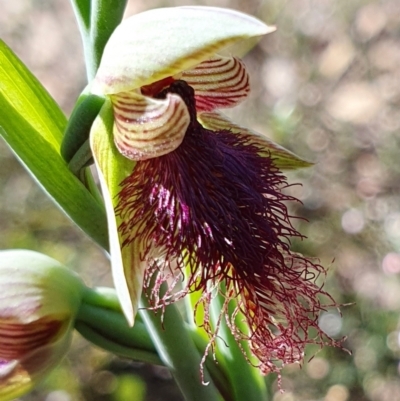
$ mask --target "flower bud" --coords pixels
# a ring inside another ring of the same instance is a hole
[[[0,401],[11,400],[29,391],[57,365],[65,355],[69,347],[73,329],[74,320],[78,310],[85,287],[82,281],[72,272],[55,260],[39,253],[25,250],[8,250],[0,252]]]

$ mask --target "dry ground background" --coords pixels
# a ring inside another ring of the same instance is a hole
[[[361,0],[284,0],[146,1],[130,0],[127,15],[150,8],[169,5],[200,4],[230,7],[257,16],[268,23],[277,25],[278,31],[265,38],[244,58],[251,72],[253,91],[249,100],[235,111],[235,119],[267,135],[306,158],[316,161],[315,167],[288,175],[290,182],[301,182],[291,190],[304,203],[294,212],[307,218],[309,222],[298,221],[298,227],[309,239],[294,245],[303,253],[319,257],[324,264],[331,266],[326,286],[340,303],[355,302],[354,306],[342,308],[343,318],[328,310],[321,318],[321,324],[334,336],[348,335],[346,346],[354,352],[352,357],[339,350],[325,349],[302,368],[289,367],[284,370],[284,394],[278,393],[274,377],[269,377],[272,401],[400,401],[399,355],[400,262],[400,0],[367,1]],[[20,165],[4,143],[0,141],[0,248],[28,248],[43,252],[79,270],[89,285],[111,284],[108,263],[100,251],[57,209]],[[0,37],[7,42],[47,88],[68,115],[85,81],[80,38],[68,0],[0,0]],[[38,390],[22,400],[69,401],[181,400],[179,393],[164,370],[117,359],[91,346],[77,335],[69,356]]]

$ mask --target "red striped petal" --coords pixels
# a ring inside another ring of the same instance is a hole
[[[122,155],[132,160],[144,160],[160,156],[169,153],[177,148],[181,144],[190,121],[189,113],[182,99],[178,95],[170,94],[164,99],[155,99],[144,96],[134,91],[112,95],[112,101],[114,108],[114,115],[115,119],[114,128],[114,140],[117,147]]]
[[[231,107],[235,106],[246,98],[250,90],[249,77],[244,65],[238,58],[222,57],[218,56],[201,63],[191,70],[185,71],[182,75],[181,79],[186,81],[195,91],[196,107],[198,111],[211,111],[215,109]]]
[[[27,324],[21,323],[14,323],[6,321],[0,321],[0,359],[11,360],[20,359],[27,356],[31,352],[52,342],[57,338],[64,323],[62,319],[50,319],[46,317]]]

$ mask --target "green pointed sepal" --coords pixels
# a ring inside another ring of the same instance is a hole
[[[124,246],[118,228],[120,221],[114,212],[118,202],[118,195],[121,190],[121,182],[132,173],[135,163],[121,155],[115,146],[112,132],[114,119],[111,101],[107,100],[93,124],[90,135],[90,143],[98,173],[105,204],[108,226],[111,264],[114,283],[122,309],[130,325],[133,325],[142,289],[145,264],[140,259],[140,244],[134,243]]]
[[[205,113],[199,113],[198,118],[203,126],[211,130],[217,131],[220,130],[228,130],[237,135],[245,135],[251,137],[251,142],[260,148],[260,155],[271,157],[274,161],[274,163],[279,169],[286,170],[292,170],[300,168],[309,167],[313,165],[313,163],[306,160],[280,145],[265,136],[247,128],[242,127],[232,121],[227,117],[220,113],[214,112],[209,112]]]

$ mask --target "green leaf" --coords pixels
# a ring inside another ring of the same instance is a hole
[[[66,124],[66,119],[59,107],[40,83],[4,43],[0,40],[0,133],[21,161],[47,192],[50,196],[78,226],[104,248],[108,247],[106,219],[104,209],[77,178],[70,172],[60,153],[60,146]]]

